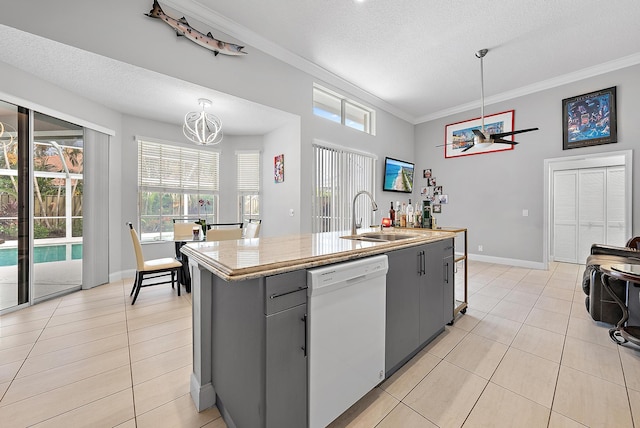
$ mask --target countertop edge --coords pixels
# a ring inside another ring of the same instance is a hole
[[[231,282],[247,280],[274,275],[296,270],[321,266],[384,253],[400,249],[412,247],[455,237],[455,232],[443,230],[436,230],[440,233],[437,237],[431,236],[418,237],[414,239],[384,242],[377,243],[373,247],[354,249],[347,251],[317,256],[308,257],[239,269],[231,269],[212,258],[205,255],[196,248],[189,246],[182,247],[181,251],[192,260],[205,267],[223,280]]]

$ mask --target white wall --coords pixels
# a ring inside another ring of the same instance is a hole
[[[307,167],[311,161],[311,143],[317,138],[348,147],[353,147],[373,153],[382,158],[386,155],[409,159],[413,151],[413,125],[382,111],[378,111],[377,136],[373,137],[312,116],[312,85],[317,79],[249,46],[245,49],[250,54],[241,58],[215,57],[196,45],[174,37],[166,26],[143,15],[152,7],[149,0],[115,0],[108,3],[96,0],[77,1],[65,0],[51,2],[42,0],[35,2],[16,2],[0,15],[0,23],[119,60],[289,112],[301,118],[297,136],[292,129],[286,131],[288,143],[280,147],[278,131],[269,137],[263,153],[265,175],[269,176],[273,155],[285,152],[286,168],[286,183],[276,186],[266,178],[263,202],[265,213],[264,234],[310,232],[311,176]],[[52,87],[29,91],[33,85],[31,77],[24,77],[9,87],[11,93],[22,93],[25,100],[51,106],[57,110],[116,130],[116,137],[112,138],[111,167],[111,190],[113,198],[110,226],[116,232],[112,233],[110,272],[115,273],[131,266],[131,252],[129,240],[123,225],[126,220],[134,218],[136,202],[136,182],[131,174],[135,169],[131,148],[135,134],[176,140],[180,131],[172,127],[158,135],[152,133],[165,128],[160,124],[125,118],[120,132],[118,123],[97,109],[97,105]],[[209,28],[190,17],[189,22],[197,28]],[[220,33],[219,38],[230,41],[234,39]],[[294,208],[294,218],[288,217],[289,208]],[[344,94],[358,101],[363,101],[353,94]],[[378,189],[383,185],[380,177]]]
[[[434,147],[444,143],[444,131],[447,124],[478,117],[480,111],[472,111],[416,125],[416,159],[418,169],[432,168],[438,184],[449,197],[449,205],[443,205],[442,213],[437,216],[439,225],[461,226],[469,228],[469,253],[509,260],[543,263],[545,250],[543,246],[544,195],[544,159],[555,158],[638,148],[637,137],[640,133],[639,109],[637,101],[640,96],[640,66],[631,67],[486,107],[484,113],[489,114],[515,109],[515,129],[539,127],[539,131],[516,136],[520,144],[510,151],[445,159],[442,147]],[[606,88],[617,85],[618,143],[568,150],[562,150],[562,99]],[[640,175],[633,174],[633,236],[638,235],[640,222]],[[634,163],[640,162],[637,149],[634,153]],[[529,217],[522,217],[522,209],[528,209]],[[483,245],[484,252],[478,253],[478,245]]]
[[[86,0],[80,3],[70,0],[50,1],[41,0],[34,2],[17,2],[0,15],[0,23],[135,65],[285,111],[300,117],[300,130],[298,138],[300,147],[300,165],[288,164],[287,168],[299,169],[298,178],[289,174],[287,178],[301,182],[296,201],[290,201],[290,205],[299,205],[299,231],[311,231],[311,176],[303,166],[311,161],[311,142],[317,138],[348,147],[354,147],[371,152],[383,158],[387,154],[401,158],[409,158],[413,151],[413,125],[381,110],[377,112],[377,137],[372,137],[316,117],[312,114],[312,86],[315,81],[326,86],[331,86],[250,46],[245,49],[249,54],[240,58],[216,57],[200,47],[172,35],[168,27],[145,16],[153,3],[148,0],[113,0],[107,3],[97,0]],[[197,28],[212,28],[189,17],[190,24]],[[218,31],[217,36],[223,40],[234,41],[232,37],[226,36]],[[345,93],[350,98],[363,102],[357,95]],[[165,7],[166,12],[173,15],[181,13]],[[32,13],[37,6],[38,13]]]
[[[262,222],[260,236],[273,236],[299,233],[301,229],[301,205],[300,201],[301,189],[301,182],[300,177],[306,175],[301,171],[302,165],[300,139],[300,123],[297,121],[271,132],[264,136],[264,149],[262,155],[262,204],[261,208]],[[282,154],[284,155],[284,181],[280,183],[274,183],[274,157]],[[289,214],[293,209],[293,215]],[[309,162],[304,161],[307,166]],[[309,169],[305,167],[305,171]]]

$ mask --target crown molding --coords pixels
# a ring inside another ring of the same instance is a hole
[[[481,101],[477,100],[419,117],[410,114],[368,92],[335,74],[267,39],[251,30],[224,16],[218,12],[199,3],[195,0],[163,0],[163,4],[192,17],[225,33],[232,37],[281,61],[341,90],[346,91],[366,102],[414,125],[442,118],[481,107]],[[485,98],[485,106],[532,94],[538,92],[635,65],[640,64],[640,52],[625,57],[539,82]]]
[[[368,92],[348,81],[304,58],[265,38],[251,30],[224,16],[218,12],[193,0],[165,0],[161,3],[192,17],[229,35],[242,44],[246,44],[267,54],[285,63],[327,83],[341,90],[349,92],[364,101],[414,125],[415,117]]]
[[[628,67],[640,64],[640,53],[637,53],[604,63],[582,69],[575,72],[542,81],[513,90],[494,95],[485,98],[485,106],[509,100],[571,83]],[[472,102],[436,112],[431,114],[416,118],[416,125],[422,123],[479,108],[481,107],[481,100]]]

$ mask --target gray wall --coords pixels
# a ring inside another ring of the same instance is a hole
[[[463,226],[469,228],[469,253],[501,259],[519,260],[542,263],[544,256],[543,239],[544,171],[543,164],[546,159],[633,149],[638,145],[637,136],[640,132],[638,100],[640,96],[640,65],[624,69],[485,107],[485,115],[515,109],[515,129],[539,127],[539,131],[516,136],[520,144],[510,151],[445,159],[442,147],[434,147],[444,143],[445,125],[479,117],[479,109],[416,125],[416,162],[418,169],[432,168],[438,184],[449,197],[449,205],[443,205],[442,212],[437,218],[440,225]],[[617,85],[618,143],[562,151],[562,99],[606,88]],[[633,236],[638,235],[640,214],[639,204],[640,176],[633,174]],[[633,154],[635,166],[640,161],[637,149]],[[529,217],[522,217],[523,209],[529,209]],[[478,253],[478,245],[483,245],[485,251]]]

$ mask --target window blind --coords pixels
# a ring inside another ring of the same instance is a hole
[[[260,151],[238,151],[236,154],[237,178],[237,188],[238,192],[248,193],[247,192],[255,194],[260,192]]]
[[[145,141],[139,141],[138,166],[138,186],[147,190],[171,192],[181,192],[185,190],[194,190],[215,192],[219,191],[219,152],[173,146]]]
[[[351,228],[351,217],[353,197],[361,190],[366,190],[375,196],[375,169],[376,159],[374,155],[356,152],[341,148],[323,146],[315,143],[313,149],[314,158],[313,167],[313,187],[312,226],[313,232],[321,232],[347,230]],[[362,222],[362,227],[368,227],[375,223],[375,214],[371,209],[371,202],[365,195],[356,200],[356,222]]]

